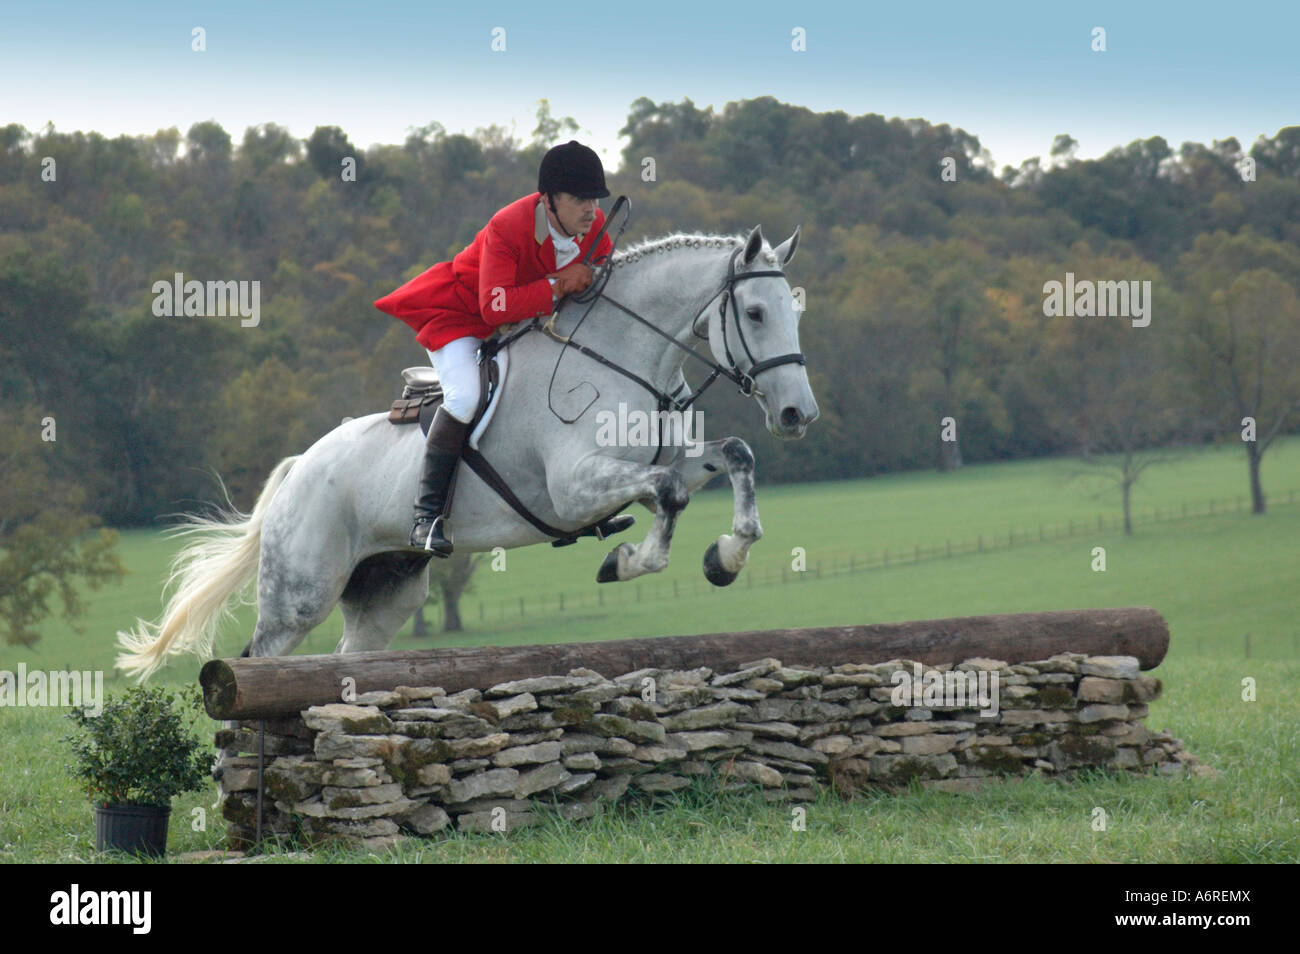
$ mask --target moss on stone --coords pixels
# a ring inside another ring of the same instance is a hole
[[[1073,692],[1068,687],[1049,685],[1040,688],[1036,694],[1039,707],[1045,709],[1073,708],[1078,704]]]
[[[1073,762],[1095,764],[1104,764],[1114,755],[1116,746],[1112,740],[1104,736],[1087,736],[1076,734],[1061,736],[1056,743],[1063,754]]]
[[[970,748],[967,758],[968,763],[982,767],[999,774],[1014,773],[1020,772],[1022,768],[1021,757],[1004,746],[996,746],[978,745]]]
[[[557,708],[551,712],[554,722],[559,726],[564,727],[581,725],[592,717],[593,711],[589,704],[584,707],[577,706]]]

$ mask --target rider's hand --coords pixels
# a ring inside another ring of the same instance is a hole
[[[555,279],[554,289],[557,297],[562,297],[586,290],[592,283],[594,279],[593,268],[581,262],[575,262],[546,277]]]

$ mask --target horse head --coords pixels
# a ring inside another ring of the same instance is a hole
[[[801,301],[797,301],[782,269],[792,259],[799,242],[800,228],[774,249],[766,249],[760,226],[754,228],[742,246],[731,252],[726,283],[715,305],[708,308],[708,341],[715,360],[741,377],[742,392],[754,397],[764,409],[767,429],[782,439],[802,438],[809,424],[820,415],[808,378],[803,356],[799,350],[798,326],[803,310]]]

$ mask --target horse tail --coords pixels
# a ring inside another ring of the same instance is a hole
[[[120,652],[115,661],[115,667],[143,683],[172,656],[191,651],[203,658],[210,658],[220,624],[233,618],[232,597],[239,596],[239,605],[250,605],[255,601],[247,591],[259,568],[262,525],[272,500],[298,456],[283,459],[269,475],[251,513],[245,515],[231,505],[211,517],[189,515],[169,536],[190,538],[173,559],[165,589],[176,586],[158,624],[139,620],[131,632],[117,632]]]

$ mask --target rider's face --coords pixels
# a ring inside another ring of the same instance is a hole
[[[555,196],[556,217],[568,233],[575,234],[587,232],[594,222],[595,212],[598,206],[598,199],[580,199],[566,192],[557,192]]]

